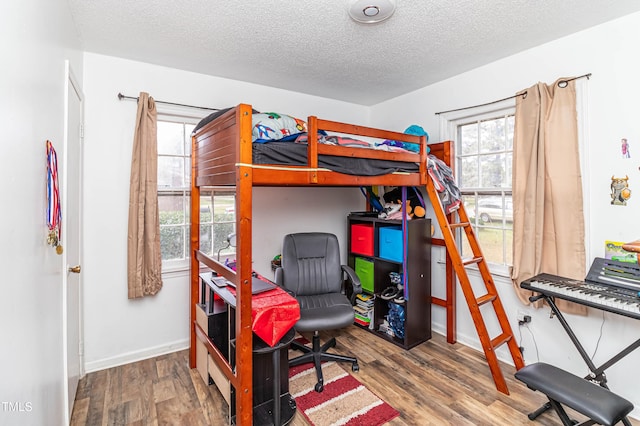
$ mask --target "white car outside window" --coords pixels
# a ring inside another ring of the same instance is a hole
[[[502,202],[500,199],[494,200],[487,199],[485,200],[479,200],[477,208],[477,213],[480,220],[485,223],[496,222],[494,221],[502,222],[503,218],[509,222],[513,222],[513,209],[511,201],[507,201],[504,210],[502,207]]]

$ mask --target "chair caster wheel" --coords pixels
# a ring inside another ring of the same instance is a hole
[[[314,388],[316,392],[320,393],[322,392],[324,388],[322,383],[318,382],[315,386]]]
[[[352,371],[354,372],[358,372],[359,370],[359,365],[357,363],[353,363],[352,366]]]

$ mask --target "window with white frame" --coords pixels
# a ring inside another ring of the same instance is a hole
[[[235,255],[235,191],[229,188],[214,188],[205,191],[201,190],[200,213],[200,251],[201,251],[218,260],[229,259]]]
[[[191,164],[190,158],[191,150],[191,135],[198,118],[192,117],[159,116],[157,125],[158,153],[158,201],[160,224],[160,239],[163,270],[188,268],[189,251]],[[209,255],[219,254],[227,256],[233,255],[234,247],[227,244],[228,237],[235,231],[235,195],[227,189],[221,192],[213,189],[209,191],[201,191],[200,219],[201,223],[201,250]]]
[[[491,111],[485,111],[480,114],[448,120],[450,136],[456,141],[456,176],[465,206],[484,256],[492,271],[501,275],[508,275],[509,267],[512,263],[513,223],[512,191],[512,170],[514,119],[515,108],[509,108]],[[462,257],[472,257],[472,251],[464,236],[461,242]]]
[[[159,118],[157,123],[158,157],[158,203],[160,222],[160,230],[161,250],[163,265],[174,263],[176,267],[188,259],[190,197],[190,154],[191,150],[190,141],[190,134],[195,126],[188,121],[175,118]]]

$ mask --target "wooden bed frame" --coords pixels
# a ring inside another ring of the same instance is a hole
[[[252,186],[342,186],[353,187],[378,185],[393,186],[424,186],[429,178],[427,170],[426,138],[418,136],[325,120],[312,116],[308,118],[308,135],[314,135],[320,129],[330,132],[367,137],[402,141],[420,144],[420,153],[402,153],[319,144],[315,138],[309,138],[306,166],[252,165],[252,107],[241,103],[199,129],[192,138],[191,235],[191,269],[190,326],[191,331],[190,368],[196,367],[196,342],[203,342],[212,358],[236,390],[236,424],[252,424],[253,391],[252,386],[251,276],[252,272]],[[235,373],[220,352],[196,322],[196,306],[199,302],[200,279],[198,274],[203,266],[209,268],[236,284],[237,294],[235,317],[236,348]],[[236,272],[230,270],[219,262],[199,251],[200,209],[200,188],[214,186],[236,187],[236,222],[237,244]],[[343,174],[318,167],[319,154],[338,156],[391,160],[420,164],[419,173],[396,173],[379,176],[359,176]],[[447,340],[451,343],[455,342],[455,280],[448,259],[446,299],[432,298],[432,303],[447,308]],[[429,145],[431,153],[451,166],[453,162],[453,144],[448,141]],[[432,244],[444,246],[442,239],[433,238]]]

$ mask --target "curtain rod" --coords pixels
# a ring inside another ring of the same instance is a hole
[[[527,93],[526,90],[524,93],[518,94],[501,99],[481,104],[467,107],[438,112],[434,114],[437,115],[453,112],[461,111],[474,108],[481,107],[498,103],[511,99],[518,98],[516,97],[521,96],[526,97]],[[583,78],[589,79],[592,74],[588,73],[583,75],[569,79],[559,81],[558,86],[562,88],[566,87],[566,84],[571,81]]]
[[[186,107],[191,108],[201,109],[215,111],[219,111],[219,109],[215,108],[203,107],[177,103],[164,101],[154,100],[157,103],[165,104],[170,105]],[[125,99],[134,100],[138,101],[138,97],[127,96],[122,94],[123,93],[118,93],[118,99],[121,100]]]

